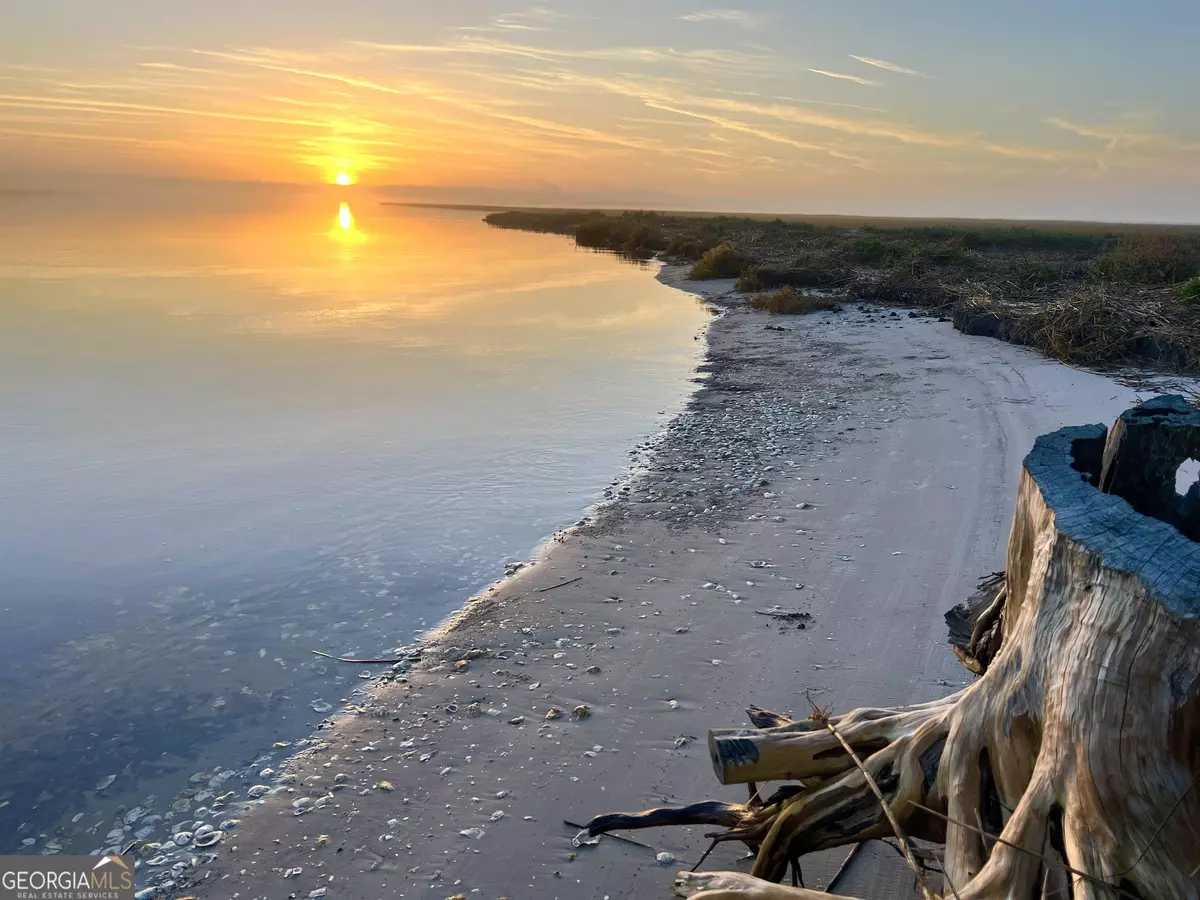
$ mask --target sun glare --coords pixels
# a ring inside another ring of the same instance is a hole
[[[338,172],[335,177],[336,184],[343,186],[347,186],[352,184],[353,180],[350,175],[345,172]]]
[[[354,225],[354,220],[349,206],[346,202],[339,205],[338,222],[341,228],[348,231],[352,229]]]

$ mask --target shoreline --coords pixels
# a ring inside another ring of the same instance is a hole
[[[687,282],[679,266],[663,266],[658,280],[716,302],[724,312],[708,324],[702,383],[656,441],[652,456],[579,524],[553,536],[525,568],[475,596],[423,639],[410,661],[346,698],[352,705],[276,772],[238,772],[228,788],[266,794],[237,814],[241,821],[166,888],[138,896],[251,897],[585,897],[666,896],[676,868],[655,863],[660,850],[690,868],[707,844],[697,829],[650,830],[634,836],[638,845],[606,837],[595,847],[573,848],[574,827],[596,814],[713,797],[743,799],[745,789],[715,783],[703,741],[708,728],[741,724],[746,704],[801,711],[805,688],[836,708],[933,700],[969,680],[947,647],[942,614],[1000,563],[1019,461],[1036,435],[1062,424],[1109,419],[1128,404],[1133,392],[1105,377],[1070,369],[1011,345],[958,334],[947,322],[856,306],[843,312],[771,319],[719,298],[733,282]],[[872,847],[861,855],[844,888],[865,897],[903,896],[911,879],[901,860]],[[835,851],[805,858],[806,878],[822,885],[845,854]],[[801,628],[755,614],[771,607],[804,611],[813,618]],[[738,849],[723,844],[706,866],[736,868]]]

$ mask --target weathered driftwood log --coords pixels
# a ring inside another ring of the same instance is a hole
[[[909,836],[944,843],[945,896],[971,900],[1046,898],[1200,898],[1200,549],[1185,533],[1187,504],[1172,499],[1175,469],[1200,443],[1200,418],[1180,398],[1165,398],[1125,414],[1110,436],[1102,426],[1067,428],[1039,438],[1023,467],[1003,583],[973,623],[967,656],[989,634],[992,645],[975,684],[937,702],[896,709],[863,709],[827,720],[855,751]],[[779,885],[790,863],[808,852],[892,834],[866,779],[818,715],[815,721],[795,721],[753,707],[751,721],[768,727],[713,730],[709,739],[714,768],[722,783],[799,781],[794,791],[722,811],[722,823],[738,818],[720,837],[744,840],[757,854],[751,876],[714,872],[679,876],[674,891],[699,900],[796,900],[814,895]],[[1170,478],[1171,498],[1161,486]]]

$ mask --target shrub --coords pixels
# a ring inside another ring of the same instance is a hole
[[[690,278],[698,280],[720,278],[731,278],[740,276],[742,272],[753,263],[738,251],[732,244],[724,243],[706,251],[691,271]]]
[[[1200,301],[1200,276],[1195,276],[1180,285],[1176,292],[1176,296],[1180,299],[1190,301]]]
[[[667,245],[666,252],[668,256],[678,257],[696,262],[710,249],[714,246],[714,242],[691,233],[681,233],[673,236]]]
[[[799,293],[789,285],[776,291],[756,294],[751,297],[748,302],[751,307],[775,315],[780,314],[791,315],[804,314],[837,308],[838,303],[830,297]]]
[[[641,215],[623,215],[618,218],[597,213],[576,224],[574,231],[577,244],[586,247],[619,251],[629,254],[648,255],[667,246],[667,242],[655,221],[647,222]]]
[[[760,281],[758,275],[759,267],[755,265],[751,265],[745,269],[739,277],[735,286],[736,290],[747,293],[751,293],[761,291],[763,286]]]
[[[1196,240],[1168,234],[1144,234],[1125,236],[1119,239],[1116,248],[1100,256],[1093,266],[1093,274],[1102,280],[1159,284],[1170,284],[1186,280],[1200,273],[1200,244]]]

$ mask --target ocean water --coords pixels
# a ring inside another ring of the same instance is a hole
[[[114,824],[141,805],[125,837],[150,827],[152,840],[206,799],[194,776],[281,758],[272,743],[300,739],[359,684],[357,667],[328,663],[310,652],[374,656],[410,642],[555,530],[574,522],[628,463],[627,449],[659,427],[687,398],[706,312],[692,298],[656,283],[651,270],[577,248],[566,238],[489,229],[478,212],[391,207],[366,194],[327,192],[302,195],[144,197],[0,196],[0,711],[0,852],[88,852],[112,845]]]

